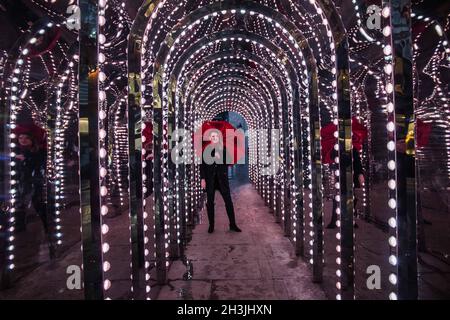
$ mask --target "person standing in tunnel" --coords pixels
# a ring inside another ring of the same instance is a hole
[[[359,188],[363,187],[365,183],[365,179],[364,174],[361,158],[359,151],[354,148],[352,150],[353,178],[353,184],[354,188]],[[337,216],[336,209],[339,207],[337,202],[334,198],[333,200],[332,217],[330,222],[327,227],[327,229],[332,229],[336,228]],[[354,217],[357,218],[357,213],[356,206],[358,202],[358,198],[355,197],[353,205],[354,212]],[[354,227],[358,229],[358,224],[354,221]],[[342,161],[350,162],[344,158]],[[334,152],[334,156],[336,155]]]
[[[48,227],[46,203],[44,198],[45,170],[45,165],[46,155],[45,150],[38,145],[34,137],[31,133],[25,132],[18,135],[18,149],[16,157],[17,165],[17,169],[19,177],[18,182],[18,201],[16,215],[16,232],[22,232],[26,230],[26,222],[27,208],[32,204],[36,212],[39,216],[42,222],[45,233],[48,234]]]
[[[209,137],[210,144],[206,147],[202,157],[201,172],[201,185],[202,189],[206,189],[207,197],[207,211],[209,223],[208,233],[213,233],[215,220],[215,210],[214,206],[215,194],[216,189],[218,189],[224,200],[229,221],[230,231],[241,232],[241,229],[236,225],[234,208],[230,192],[229,182],[228,178],[227,159],[230,159],[226,149],[223,144],[219,130],[213,130],[210,130]]]

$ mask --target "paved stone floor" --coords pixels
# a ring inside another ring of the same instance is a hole
[[[228,231],[228,221],[223,200],[218,191],[216,195],[216,231],[212,234],[207,233],[208,223],[205,209],[202,213],[202,222],[193,230],[193,238],[186,249],[186,255],[193,265],[193,280],[183,281],[183,275],[186,271],[186,267],[180,262],[175,262],[169,270],[169,283],[161,288],[158,298],[162,300],[177,299],[211,300],[224,299],[326,299],[325,295],[319,285],[312,283],[311,278],[311,273],[306,263],[300,258],[295,256],[292,245],[283,233],[279,225],[274,222],[274,218],[252,185],[237,173],[231,181],[233,199],[238,225],[244,232],[236,233]]]

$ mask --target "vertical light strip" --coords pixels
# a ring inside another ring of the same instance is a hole
[[[97,39],[98,43],[98,129],[99,161],[100,193],[101,215],[101,238],[103,258],[102,261],[102,267],[104,275],[103,288],[106,293],[111,287],[111,281],[107,275],[111,268],[111,264],[106,258],[111,246],[104,238],[109,231],[109,227],[105,220],[109,210],[107,202],[109,191],[107,185],[108,168],[107,133],[106,129],[107,125],[107,113],[108,103],[105,88],[106,75],[105,72],[105,66],[106,58],[104,52],[104,45],[106,42],[105,30],[106,26],[106,18],[105,14],[108,0],[98,0],[98,35]],[[110,299],[105,293],[105,300]]]
[[[388,223],[390,227],[388,244],[390,249],[389,262],[393,267],[397,266],[398,259],[397,244],[398,235],[397,224],[397,179],[396,146],[396,116],[394,102],[394,71],[393,48],[391,24],[391,7],[389,1],[383,1],[382,15],[384,19],[384,27],[382,31],[385,38],[385,44],[383,48],[384,58],[385,63],[384,68],[385,79],[384,88],[386,100],[387,121],[387,129],[388,141],[387,145],[388,153],[388,182],[389,196],[388,205],[391,211],[390,217]],[[390,291],[389,296],[389,300],[397,300],[397,274],[393,272],[389,274],[389,281],[393,287]]]
[[[70,102],[69,110],[65,111],[62,105],[62,91],[65,83],[68,82],[68,85],[71,86],[70,79],[70,74],[75,65],[75,62],[78,56],[74,55],[68,64],[66,69],[57,84],[56,101],[56,120],[55,139],[54,146],[55,150],[54,157],[52,160],[55,166],[55,213],[54,220],[56,232],[55,234],[56,238],[56,245],[62,245],[62,236],[61,211],[64,207],[63,204],[63,200],[65,196],[65,181],[64,152],[65,146],[64,144],[66,140],[65,133],[66,126],[65,121],[65,116],[73,105],[73,100]],[[69,92],[72,88],[68,88]]]
[[[146,209],[147,205],[145,194],[147,193],[146,182],[148,178],[144,173],[144,169],[146,168],[147,164],[145,160],[147,155],[147,151],[143,148],[142,148],[140,160],[142,164],[141,169],[143,170],[139,173],[142,175],[142,196],[143,218],[143,231],[142,229],[144,240],[144,258],[145,280],[145,289],[146,299],[150,301],[150,294],[151,290],[150,281],[150,255],[151,257],[150,251],[148,247],[150,240],[151,235],[150,231],[154,232],[153,233],[153,237],[155,238],[156,232],[156,227],[154,222],[151,231],[148,224],[149,215]],[[142,120],[141,129],[142,142],[146,142],[143,132],[146,128],[146,123]],[[154,239],[153,252],[153,256],[156,260],[156,242]],[[144,119],[146,118],[145,110],[142,109],[141,119]],[[153,213],[153,221],[155,221],[155,208],[154,204],[152,209]],[[143,97],[141,103],[142,105],[146,103]],[[156,267],[156,261],[154,266]],[[144,77],[144,74],[141,75]]]

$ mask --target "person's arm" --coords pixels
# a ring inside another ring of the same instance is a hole
[[[206,177],[205,163],[202,160],[202,163],[200,165],[200,175],[201,179],[205,179]]]
[[[203,153],[202,156],[202,161],[200,165],[200,171],[201,183],[201,187],[202,189],[206,189],[206,165],[203,158]]]
[[[365,181],[364,172],[360,155],[359,151],[358,151],[355,149],[353,149],[353,166],[354,176],[357,177],[358,180],[361,187],[365,184]]]
[[[362,163],[359,151],[358,151],[355,149],[353,149],[353,167],[354,173],[356,176],[363,175],[364,172],[363,171]]]

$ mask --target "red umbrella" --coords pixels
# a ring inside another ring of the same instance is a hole
[[[238,163],[241,158],[245,155],[245,136],[242,130],[236,130],[229,122],[225,121],[207,121],[202,124],[201,130],[197,130],[194,134],[194,148],[197,155],[201,157],[204,150],[211,142],[207,140],[206,136],[209,130],[214,129],[219,130],[222,135],[222,139],[223,143],[227,150],[233,150],[233,155],[232,164]]]
[[[334,137],[334,133],[337,129],[337,126],[331,123],[321,128],[321,138],[322,156],[322,160],[324,164],[329,164],[333,163],[332,154],[334,146],[336,142],[336,138]],[[352,117],[352,143],[354,148],[359,151],[361,150],[364,142],[367,138],[368,133],[366,128],[360,123],[356,117]]]

